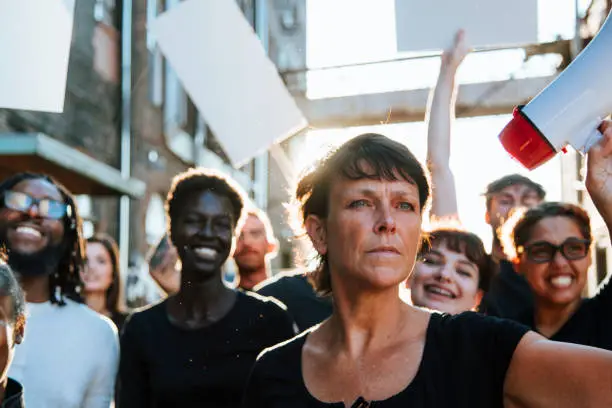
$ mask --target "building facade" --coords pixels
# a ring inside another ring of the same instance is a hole
[[[190,167],[201,166],[217,168],[233,176],[260,206],[267,207],[267,156],[255,159],[241,169],[234,169],[183,88],[180,82],[157,48],[155,41],[147,31],[148,24],[160,14],[178,5],[180,0],[78,0],[76,4],[64,112],[58,114],[0,109],[0,153],[3,157],[0,173],[2,177],[24,170],[39,171],[51,174],[75,193],[85,222],[85,233],[105,232],[118,239],[122,253],[123,274],[131,281],[146,280],[145,254],[165,233],[163,202],[173,177]],[[257,1],[237,0],[252,25],[267,11],[264,7],[257,8]],[[24,146],[17,154],[12,146],[16,143]],[[143,293],[148,291],[142,287],[135,292]]]

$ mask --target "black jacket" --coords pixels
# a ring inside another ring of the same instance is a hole
[[[23,389],[22,385],[18,382],[10,378],[8,378],[7,386],[5,392],[4,401],[0,404],[0,408],[24,408],[25,406],[23,394]]]

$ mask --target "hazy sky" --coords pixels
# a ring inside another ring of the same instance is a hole
[[[460,216],[467,228],[481,236],[488,248],[491,240],[491,231],[484,221],[484,200],[481,195],[489,181],[510,173],[525,174],[544,185],[551,200],[561,200],[560,160],[556,159],[530,173],[509,157],[496,138],[509,119],[508,115],[457,120],[453,132],[451,165],[456,178]],[[308,63],[311,68],[393,58],[395,54],[393,0],[308,0]],[[439,65],[437,58],[310,73],[308,81],[308,95],[313,98],[429,87],[435,82]],[[551,74],[559,60],[554,57],[537,58],[527,64],[523,64],[523,53],[519,49],[469,55],[458,74],[459,83],[477,82],[507,79],[511,73],[517,76],[537,76]],[[417,157],[424,160],[426,149],[426,127],[422,122],[371,127],[311,131],[308,135],[306,149],[298,166],[306,164],[306,160],[331,145],[337,144],[351,137],[367,131],[374,131],[385,134],[407,144]],[[557,37],[570,38],[574,33],[574,0],[539,0],[538,7],[539,41],[550,41]],[[583,7],[589,1],[581,0],[579,6]]]

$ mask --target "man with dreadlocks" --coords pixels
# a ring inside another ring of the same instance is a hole
[[[119,350],[116,330],[111,322],[82,304],[79,294],[81,287],[79,273],[84,264],[84,247],[81,224],[74,199],[68,190],[52,178],[40,174],[20,173],[0,183],[0,243],[7,248],[10,266],[15,272],[26,295],[28,315],[28,333],[16,353],[9,375],[22,384],[26,390],[26,406],[41,408],[108,408],[112,402]]]

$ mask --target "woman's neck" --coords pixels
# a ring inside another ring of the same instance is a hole
[[[353,355],[360,355],[367,349],[389,344],[389,338],[402,338],[403,329],[409,326],[409,320],[419,312],[402,301],[399,296],[399,286],[383,291],[365,291],[354,288],[345,287],[339,282],[334,282],[334,314],[328,323],[333,329],[329,332],[337,334],[330,340]]]
[[[106,301],[106,293],[103,291],[96,291],[94,292],[84,292],[84,298],[86,303],[88,307],[97,312],[106,316],[110,316],[110,312],[107,306]]]
[[[555,334],[563,327],[576,311],[580,307],[581,299],[577,299],[577,300],[565,305],[557,305],[539,301],[536,300],[536,306],[534,314],[534,324],[539,333],[548,338],[552,337]]]
[[[182,278],[180,290],[175,296],[170,299],[170,316],[179,322],[188,326],[199,326],[208,324],[219,320],[227,314],[235,302],[236,292],[228,287],[223,281],[220,274],[214,274],[213,278],[197,282],[189,278],[189,274],[182,274]]]

